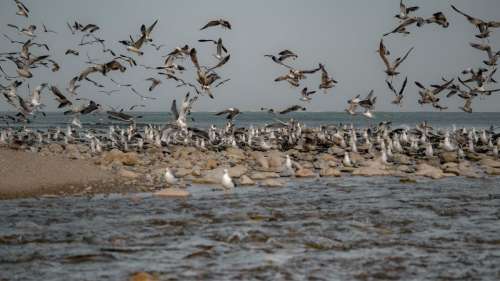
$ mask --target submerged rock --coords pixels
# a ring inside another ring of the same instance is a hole
[[[155,196],[173,198],[186,197],[190,196],[190,194],[187,190],[175,188],[165,188],[167,189],[163,189],[154,193]]]
[[[277,179],[266,179],[260,183],[261,186],[266,187],[281,187],[285,186],[285,182],[281,180]]]
[[[339,170],[329,167],[331,168],[325,168],[320,171],[320,176],[323,177],[341,177],[341,172]]]

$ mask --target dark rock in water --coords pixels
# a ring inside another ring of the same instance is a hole
[[[402,178],[398,181],[400,181],[400,183],[409,184],[416,184],[417,182],[417,180],[412,178]]]

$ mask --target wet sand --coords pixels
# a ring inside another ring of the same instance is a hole
[[[113,179],[112,173],[104,170],[90,161],[81,159],[71,160],[61,155],[41,155],[36,153],[0,148],[0,199],[16,198],[21,197],[31,197],[46,194],[74,193],[83,188],[88,188],[91,184],[99,185],[108,182]]]

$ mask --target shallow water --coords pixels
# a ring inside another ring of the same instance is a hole
[[[402,185],[397,178],[360,178],[354,177],[317,181],[301,181],[279,189],[253,188],[239,188],[229,194],[206,187],[190,186],[192,197],[185,199],[161,199],[149,194],[15,200],[0,202],[0,280],[126,280],[131,273],[139,271],[153,272],[162,280],[337,280],[379,280],[499,280],[500,274],[500,178],[473,180],[456,178],[434,181],[422,179],[416,184]]]

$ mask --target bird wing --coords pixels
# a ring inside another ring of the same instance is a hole
[[[209,27],[211,27],[219,25],[221,23],[217,20],[211,20],[213,21],[209,21],[205,26],[200,29],[201,30],[203,30]]]
[[[175,118],[176,121],[179,117],[179,113],[177,107],[176,100],[174,99],[171,106],[171,111]]]
[[[406,54],[405,54],[403,58],[398,58],[395,63],[394,68],[397,68],[402,62],[406,60],[406,59],[413,50],[415,48],[413,47],[411,48],[410,48]]]
[[[459,10],[453,5],[451,5],[452,9],[458,13],[466,17],[469,22],[475,25],[477,25],[481,23],[483,23],[483,21],[479,19],[473,17]]]
[[[197,52],[195,48],[192,48],[190,52],[190,57],[193,63],[199,72],[200,68],[199,62],[197,56]]]
[[[230,58],[230,55],[228,55],[224,57],[218,64],[208,70],[210,71],[214,69],[218,68],[222,66],[228,62]]]
[[[384,63],[387,69],[390,69],[391,67],[389,62],[386,56],[387,50],[384,44],[383,43],[383,39],[381,39],[380,42],[379,47],[379,51],[378,51],[380,56]]]

